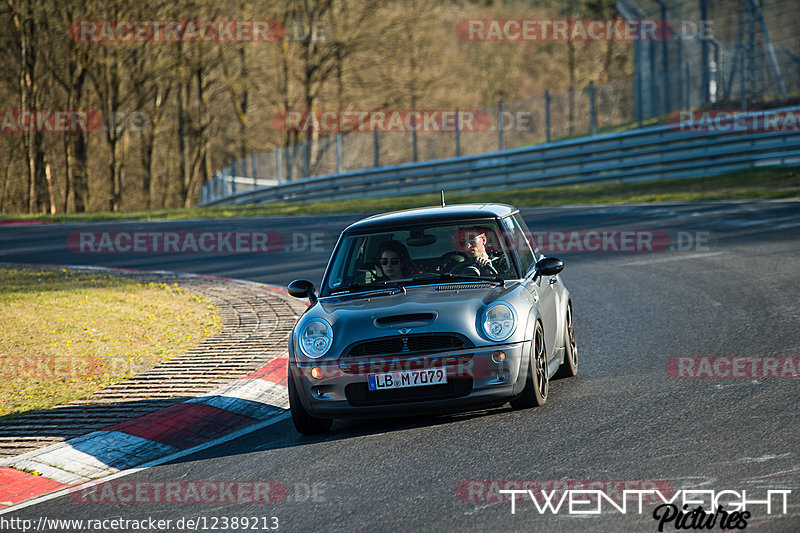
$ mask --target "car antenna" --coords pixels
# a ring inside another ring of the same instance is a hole
[[[444,190],[441,190],[441,207],[445,207]]]

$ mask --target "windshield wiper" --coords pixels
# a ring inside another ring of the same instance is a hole
[[[403,290],[403,287],[395,283],[381,282],[375,282],[373,283],[369,283],[363,284],[355,283],[348,286],[338,288],[330,291],[330,296],[335,296],[347,294],[353,294],[361,292],[372,291],[384,289],[398,289]]]

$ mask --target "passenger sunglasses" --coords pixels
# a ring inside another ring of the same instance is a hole
[[[389,259],[385,258],[381,258],[380,260],[380,264],[384,266],[388,265],[391,262],[392,265],[396,265],[400,263],[400,259],[396,257]]]

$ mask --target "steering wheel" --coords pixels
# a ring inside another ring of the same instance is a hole
[[[437,271],[450,272],[454,267],[459,265],[467,259],[467,257],[465,253],[458,251],[451,251],[441,255],[440,260],[441,270],[437,269]]]
[[[470,259],[458,264],[451,269],[449,273],[456,274],[466,274],[483,275],[482,270],[486,270],[492,275],[497,275],[498,273],[491,263],[487,263],[486,265],[481,265],[474,259]]]

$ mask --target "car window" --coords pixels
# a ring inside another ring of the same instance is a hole
[[[523,219],[517,214],[504,218],[503,221],[508,231],[509,237],[517,250],[523,271],[526,274],[535,263],[537,259],[536,255],[529,240],[531,235]]]
[[[434,282],[437,275],[452,273],[463,274],[458,267],[476,261],[476,246],[486,257],[492,269],[486,268],[485,264],[471,270],[476,275],[495,275],[507,279],[516,279],[518,275],[507,242],[501,237],[503,232],[496,220],[469,221],[423,224],[344,236],[332,262],[323,287],[323,295],[357,286],[394,282],[404,282],[417,281]],[[391,278],[386,265],[381,264],[382,258],[389,262],[394,258],[400,273]],[[389,254],[381,254],[387,250]]]

